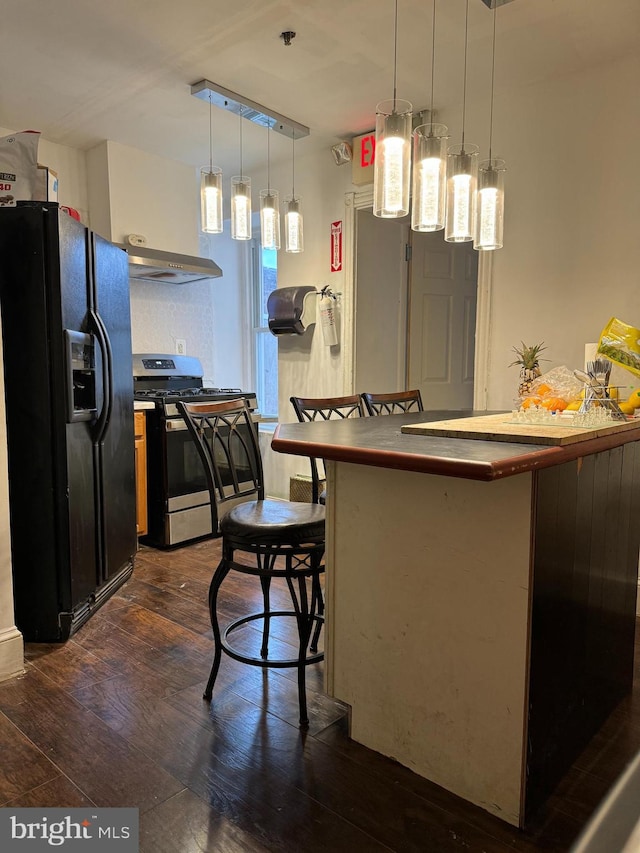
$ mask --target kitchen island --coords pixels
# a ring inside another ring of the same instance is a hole
[[[467,413],[419,413],[301,424],[280,424],[271,443],[275,451],[327,459],[327,557],[326,692],[351,705],[351,737],[369,747],[393,757],[422,776],[520,827],[550,792],[581,749],[631,685],[640,527],[640,427],[566,446],[554,446],[401,434],[401,426],[471,414]]]

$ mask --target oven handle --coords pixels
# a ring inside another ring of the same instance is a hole
[[[169,418],[165,420],[165,431],[169,432],[187,430],[188,428],[186,423],[183,419],[179,418]],[[259,416],[254,414],[251,415],[251,420],[256,424],[259,420]]]
[[[185,421],[181,419],[167,419],[165,422],[165,431],[180,431],[188,429],[187,425]]]

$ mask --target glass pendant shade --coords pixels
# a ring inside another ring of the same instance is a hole
[[[285,227],[285,251],[291,253],[298,253],[304,251],[303,219],[300,207],[300,197],[292,197],[286,200]]]
[[[374,167],[374,215],[384,218],[400,218],[409,213],[411,155],[412,107],[409,101],[391,99],[379,103],[376,109],[375,156]]]
[[[231,235],[233,239],[240,240],[250,240],[252,228],[251,215],[251,183],[250,178],[243,176],[236,176],[231,178]]]
[[[279,250],[281,245],[280,230],[279,199],[279,194],[277,190],[266,189],[260,191],[260,210],[261,232],[261,243],[263,248]]]
[[[201,230],[206,233],[222,233],[223,229],[222,196],[222,172],[220,168],[206,166],[201,168],[201,183],[200,187],[201,205]]]
[[[504,180],[505,164],[503,160],[492,159],[482,161],[479,166],[475,233],[474,242],[474,249],[484,251],[495,250],[503,247],[504,209]]]
[[[447,153],[446,184],[445,240],[449,242],[468,242],[474,240],[476,196],[478,161],[478,146],[466,144],[457,146],[450,146]]]
[[[411,230],[422,232],[441,231],[445,226],[445,207],[446,161],[445,143],[448,138],[448,128],[441,124],[428,124],[417,127],[413,134],[413,177]]]

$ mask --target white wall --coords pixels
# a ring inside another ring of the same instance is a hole
[[[4,374],[0,368],[0,681],[22,672],[23,666],[23,645],[22,636],[15,626],[14,619],[10,537],[7,452],[4,387]],[[2,340],[0,335],[0,365],[2,365]]]
[[[130,233],[146,236],[148,246],[167,251],[193,255],[198,254],[199,206],[199,185],[196,170],[190,166],[111,141],[106,141],[87,151],[87,181],[93,228],[113,242],[124,242]]]
[[[305,249],[301,254],[288,254],[282,249],[278,254],[278,286],[313,285],[319,289],[327,283],[335,292],[342,292],[344,281],[344,261],[342,272],[331,272],[330,255],[330,236],[331,222],[345,219],[345,193],[352,191],[350,166],[336,166],[329,148],[318,157],[305,156],[303,139],[295,147],[296,196],[300,196],[304,222]],[[343,328],[339,330],[339,345],[331,347],[324,345],[320,326],[318,322],[303,335],[280,336],[278,340],[279,419],[282,423],[296,421],[289,397],[294,396],[337,396],[347,392],[345,388],[343,354]],[[309,463],[304,459],[270,452],[265,457],[265,476],[267,489],[270,495],[289,498],[289,477],[297,473],[309,475]],[[279,189],[282,199],[291,192],[291,162],[285,162],[271,167],[271,187]],[[251,176],[255,199],[266,183],[264,175]],[[342,315],[342,302],[338,302],[338,318]]]
[[[207,384],[218,387],[231,387],[252,390],[253,381],[251,350],[243,343],[249,338],[250,320],[246,285],[250,261],[250,243],[231,239],[228,220],[224,225],[224,233],[217,235],[200,235],[200,255],[213,259],[223,269],[223,276],[210,283],[210,293],[212,317],[212,324],[207,341],[201,341],[202,350],[207,349],[210,360],[210,372],[206,373]]]
[[[517,367],[508,368],[514,344],[546,341],[549,360],[542,368],[565,364],[573,368],[582,366],[585,342],[596,341],[611,315],[640,327],[638,236],[640,232],[640,205],[638,201],[637,144],[640,134],[640,61],[637,56],[511,93],[508,102],[499,106],[502,117],[493,138],[507,161],[504,248],[495,253],[491,324],[488,408],[509,408],[517,382]]]
[[[247,365],[238,328],[246,316],[239,295],[238,281],[245,247],[239,247],[224,235],[208,238],[199,234],[199,179],[197,170],[190,166],[109,141],[105,141],[87,152],[88,180],[92,227],[108,239],[121,243],[129,233],[143,234],[147,239],[147,245],[163,250],[212,257],[223,269],[223,278],[179,285],[131,281],[132,344],[134,352],[175,353],[177,339],[186,340],[186,353],[202,359],[206,385],[248,386]]]

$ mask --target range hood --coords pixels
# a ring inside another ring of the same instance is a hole
[[[129,255],[129,271],[130,279],[149,282],[177,284],[184,284],[201,280],[221,277],[223,273],[222,269],[210,259],[162,251],[143,246],[136,246],[125,244],[117,244]]]

